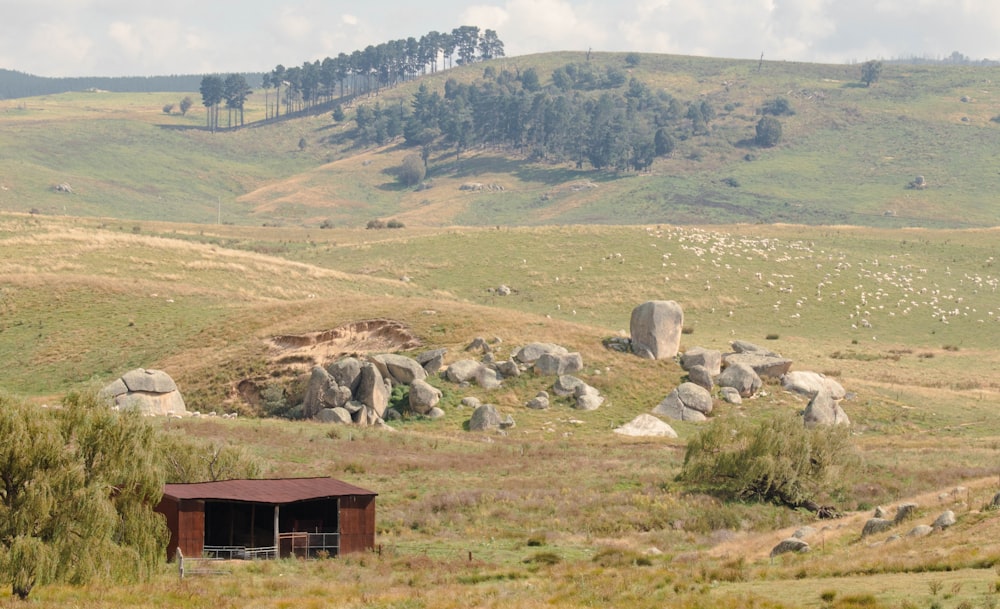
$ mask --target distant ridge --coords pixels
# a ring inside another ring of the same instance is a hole
[[[124,77],[64,77],[56,78],[35,76],[30,74],[6,69],[0,69],[0,99],[12,99],[62,93],[70,91],[101,90],[115,92],[197,92],[203,75],[136,76]],[[252,87],[260,84],[263,73],[249,73],[244,75]]]

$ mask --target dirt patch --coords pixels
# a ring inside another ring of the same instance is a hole
[[[413,349],[421,344],[405,325],[398,321],[386,319],[373,319],[354,322],[329,330],[296,335],[285,335],[273,337],[267,341],[272,349],[271,358],[272,363],[288,368],[308,370],[317,365],[322,365],[347,356],[354,356],[372,353],[382,353]]]

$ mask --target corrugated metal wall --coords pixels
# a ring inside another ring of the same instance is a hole
[[[375,496],[347,496],[339,498],[340,510],[340,553],[349,553],[369,550],[374,548],[375,528]]]

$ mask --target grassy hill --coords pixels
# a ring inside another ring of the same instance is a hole
[[[998,95],[991,67],[886,65],[881,79],[869,89],[859,84],[860,67],[646,55],[628,74],[685,102],[708,101],[718,112],[707,133],[680,141],[676,150],[641,174],[588,170],[564,164],[532,163],[508,151],[474,147],[459,162],[451,150],[437,149],[430,160],[430,189],[418,190],[399,186],[392,171],[409,152],[400,140],[382,148],[357,147],[352,116],[357,104],[408,104],[419,83],[443,92],[445,79],[473,83],[485,70],[538,70],[544,84],[554,69],[585,58],[569,52],[503,59],[442,72],[349,104],[346,122],[334,125],[329,112],[214,134],[203,131],[204,108],[196,104],[186,116],[162,114],[164,104],[178,101],[176,93],[152,94],[73,93],[0,102],[0,119],[6,136],[0,144],[0,204],[6,210],[136,219],[261,224],[362,226],[372,218],[398,216],[411,225],[523,225],[584,223],[788,223],[945,227],[994,226],[1000,221],[990,196],[1000,185],[993,161]],[[795,115],[781,117],[784,137],[776,148],[748,148],[763,103],[779,97],[787,99]],[[595,54],[590,60],[595,69],[625,68],[624,54]],[[263,119],[266,93],[259,92],[248,101],[247,121]],[[503,192],[463,192],[458,187],[470,181],[503,186]],[[926,189],[907,189],[917,174],[926,177]],[[71,186],[72,196],[52,190],[63,182]]]

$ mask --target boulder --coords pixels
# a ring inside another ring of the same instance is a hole
[[[448,349],[444,348],[423,352],[417,355],[416,360],[424,369],[429,374],[436,374],[443,366],[443,359]]]
[[[735,404],[742,404],[742,399],[737,389],[730,387],[721,387],[720,392],[721,398],[728,403]]]
[[[876,506],[875,511],[874,509],[873,517],[878,518],[886,518],[887,514],[885,509],[881,506]]]
[[[470,359],[462,359],[454,362],[449,365],[445,371],[445,375],[448,380],[455,383],[463,383],[475,380],[478,373],[483,366],[481,363]]]
[[[733,353],[740,353],[755,354],[774,357],[780,357],[780,355],[766,348],[747,341],[739,340],[735,340],[730,343]]]
[[[708,369],[705,366],[698,364],[691,366],[688,370],[688,377],[689,381],[702,387],[710,392],[714,389],[714,384],[712,376]]]
[[[598,409],[604,401],[604,397],[600,395],[597,389],[585,384],[576,387],[574,391],[575,401],[573,407],[578,410],[590,411]]]
[[[499,388],[502,384],[502,378],[499,373],[495,370],[486,366],[480,366],[474,377],[478,385],[483,388],[490,390]]]
[[[575,353],[558,354],[546,353],[541,355],[535,362],[533,369],[536,374],[545,375],[562,375],[574,373],[583,369],[583,361],[582,357],[579,353]]]
[[[163,371],[139,368],[127,372],[121,376],[121,380],[127,388],[129,392],[138,392],[160,394],[169,393],[177,390],[176,385],[172,378]]]
[[[891,520],[880,518],[870,518],[865,524],[861,536],[865,537],[886,531],[892,528],[895,523]]]
[[[818,425],[850,425],[849,419],[837,401],[833,399],[827,391],[822,391],[811,399],[804,412],[804,422],[806,426],[811,427]]]
[[[991,510],[995,510],[1000,509],[1000,491],[993,496],[993,497],[987,509]]]
[[[468,396],[461,399],[460,405],[464,407],[469,407],[475,409],[482,405],[481,401],[477,398],[473,396]]]
[[[435,420],[444,417],[446,413],[440,408],[435,406],[428,411],[425,416],[433,420]]]
[[[356,358],[348,357],[337,361],[327,365],[326,370],[338,385],[348,388],[353,395],[357,391],[361,376],[361,372],[362,362]]]
[[[327,370],[319,366],[315,366],[312,370],[307,386],[303,403],[303,417],[312,418],[325,408],[343,407],[352,397],[350,390],[337,384]]]
[[[758,374],[750,367],[739,363],[727,366],[722,372],[714,381],[721,387],[731,387],[737,390],[742,398],[749,398],[758,392],[762,386],[762,381]]]
[[[127,372],[104,387],[99,395],[120,409],[136,409],[145,414],[163,416],[175,415],[182,416],[189,414],[183,399],[173,379],[163,371],[139,368]]]
[[[383,364],[390,379],[395,384],[409,385],[416,380],[424,380],[427,376],[427,372],[419,362],[414,359],[402,355],[394,354],[374,355],[372,359]]]
[[[934,530],[933,527],[925,524],[921,524],[916,526],[907,533],[907,537],[915,538],[919,537],[923,537],[929,534]]]
[[[918,505],[915,503],[909,502],[911,503],[904,503],[898,506],[894,519],[894,523],[897,524],[909,519],[915,516]]]
[[[636,307],[631,313],[630,326],[631,345],[633,352],[643,358],[656,360],[672,358],[678,354],[683,323],[683,312],[681,306],[673,301],[648,301]]]
[[[753,369],[759,376],[764,377],[779,378],[788,372],[793,362],[792,360],[778,356],[768,355],[756,353],[736,353],[725,355],[724,361],[727,366],[731,366],[737,364],[743,364]]]
[[[353,423],[351,413],[343,407],[338,407],[336,408],[323,408],[316,414],[315,419],[320,422],[326,423],[347,424]]]
[[[526,403],[526,407],[530,409],[541,410],[548,409],[550,405],[548,393],[540,390],[537,395]]]
[[[781,386],[787,391],[811,398],[823,391],[827,391],[834,400],[844,399],[846,393],[843,387],[836,381],[822,374],[810,371],[789,371],[780,377]]]
[[[683,383],[674,390],[651,411],[655,414],[669,417],[676,420],[687,421],[704,421],[712,409],[712,398],[709,392],[695,383]]]
[[[425,415],[438,404],[442,396],[442,392],[425,381],[417,379],[410,384],[408,398],[409,407],[412,412]]]
[[[717,350],[707,349],[697,346],[687,350],[681,355],[680,362],[681,367],[686,371],[690,372],[691,367],[698,365],[702,366],[707,369],[711,376],[716,376],[721,373],[722,353]]]
[[[353,392],[356,399],[372,410],[376,418],[380,418],[388,405],[390,390],[377,367],[370,362],[365,362],[361,367],[360,379],[357,391]],[[374,418],[369,417],[365,424],[374,423]],[[355,420],[357,423],[357,413],[355,413]]]
[[[469,345],[465,347],[465,351],[478,351],[485,354],[490,353],[492,349],[486,340],[482,337],[475,337]]]
[[[520,376],[520,369],[517,363],[512,358],[507,360],[498,362],[494,365],[494,369],[504,378],[515,378]]]
[[[949,509],[938,516],[931,526],[936,529],[944,529],[954,525],[957,521],[954,512]]]
[[[781,554],[792,552],[801,553],[809,552],[809,544],[801,539],[793,537],[781,541],[771,550],[770,555],[772,558]]]
[[[562,346],[550,343],[540,343],[536,342],[524,346],[517,350],[513,356],[515,360],[521,363],[530,365],[535,363],[543,354],[567,354],[568,350]]]
[[[805,539],[812,536],[816,534],[816,529],[812,527],[808,526],[803,526],[796,530],[792,535],[792,537],[800,539]]]
[[[574,395],[577,387],[582,385],[586,386],[586,383],[578,378],[570,375],[560,375],[553,386],[553,391],[557,396],[566,397]]]
[[[633,437],[660,437],[677,438],[678,436],[674,429],[667,423],[650,414],[640,414],[630,422],[614,429],[613,432],[621,435]]]
[[[493,404],[482,404],[473,412],[468,424],[470,431],[496,431],[514,426],[513,420],[509,415],[503,417]]]

